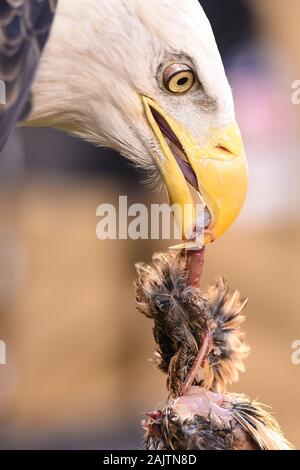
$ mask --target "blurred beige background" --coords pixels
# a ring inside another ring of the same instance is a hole
[[[18,131],[8,144],[2,165],[3,175],[0,191],[0,336],[7,344],[7,366],[0,366],[0,440],[2,448],[137,448],[141,446],[140,420],[143,412],[151,410],[165,398],[165,378],[148,360],[153,354],[151,323],[135,311],[133,282],[135,277],[134,263],[141,260],[150,261],[153,252],[168,247],[167,243],[147,241],[99,241],[96,237],[96,207],[102,202],[116,203],[119,195],[126,194],[132,202],[150,203],[164,201],[163,195],[153,194],[150,189],[138,183],[139,175],[121,165],[117,176],[111,167],[111,159],[123,166],[118,156],[105,156],[105,171],[68,171],[68,165],[62,170],[50,170],[41,163],[49,159],[58,160],[64,153],[67,163],[80,151],[82,160],[88,154],[91,162],[97,161],[99,151],[50,131]],[[300,338],[300,221],[299,152],[300,108],[291,104],[291,82],[300,78],[299,31],[300,3],[296,0],[250,1],[257,33],[251,47],[239,51],[239,57],[251,56],[262,49],[269,61],[267,67],[240,65],[241,60],[229,68],[248,151],[251,177],[249,198],[241,219],[224,237],[208,248],[203,287],[221,273],[226,274],[231,284],[249,298],[245,328],[247,340],[252,349],[246,372],[232,390],[246,393],[270,405],[289,439],[300,449],[299,420],[300,366],[292,365],[292,342]],[[50,150],[43,146],[47,139],[54,143]],[[33,171],[25,170],[29,158]]]

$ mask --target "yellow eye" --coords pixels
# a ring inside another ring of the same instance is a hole
[[[193,86],[196,80],[194,71],[188,66],[184,64],[171,64],[165,69],[164,74],[164,84],[167,90],[173,93],[184,93],[190,90]]]

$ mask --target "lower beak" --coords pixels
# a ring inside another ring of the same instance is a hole
[[[181,213],[175,212],[175,216],[182,229],[182,238],[185,244],[179,247],[193,248],[197,249],[221,236],[235,220],[239,214],[246,198],[248,183],[248,169],[241,135],[238,126],[235,122],[225,128],[212,130],[209,138],[204,145],[200,146],[188,129],[178,122],[171,118],[151,99],[147,97],[142,97],[147,119],[160,145],[162,152],[158,152],[154,157],[165,182],[171,205],[181,208]],[[192,185],[197,190],[198,202],[193,198]]]

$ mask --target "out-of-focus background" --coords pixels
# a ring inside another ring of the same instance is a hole
[[[99,241],[96,237],[96,207],[102,202],[117,203],[119,195],[127,194],[130,200],[148,204],[165,199],[139,183],[140,175],[117,155],[103,151],[54,131],[26,129],[15,132],[0,159],[0,338],[7,343],[7,366],[0,366],[0,447],[5,448],[58,448],[131,449],[141,447],[140,421],[143,413],[152,409],[166,397],[165,378],[148,360],[154,353],[150,322],[136,312],[134,302],[134,263],[139,260],[149,261],[153,252],[168,246],[159,242],[143,241]],[[299,31],[300,5],[298,0],[206,0],[202,2],[213,25],[236,100],[238,118],[245,138],[250,167],[250,194],[241,218],[225,236],[208,249],[204,281],[205,286],[223,272],[249,301],[245,329],[252,351],[247,363],[247,370],[233,390],[246,393],[270,405],[289,439],[300,449],[300,367],[292,364],[292,342],[300,338],[300,162],[299,155],[300,107],[292,104],[292,82],[300,77],[300,35]]]

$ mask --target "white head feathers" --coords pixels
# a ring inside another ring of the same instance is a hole
[[[144,117],[140,94],[149,96],[158,102],[163,109],[186,126],[201,143],[208,129],[226,124],[234,119],[233,99],[210,25],[197,0],[84,0],[59,0],[57,14],[49,41],[43,56],[33,89],[34,108],[27,124],[46,125],[61,128],[100,145],[114,148],[144,167],[152,168],[153,164],[149,148],[149,140],[154,138]],[[160,86],[158,72],[164,64],[178,59],[190,62],[196,70],[201,87],[192,94],[173,96]]]

